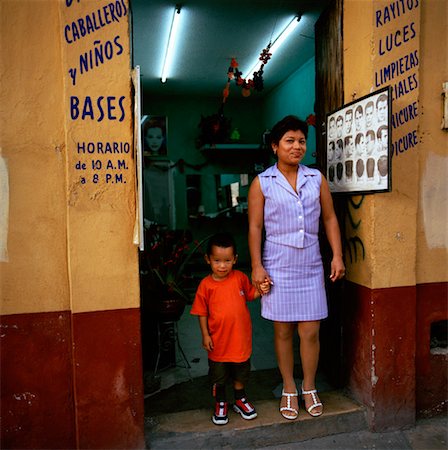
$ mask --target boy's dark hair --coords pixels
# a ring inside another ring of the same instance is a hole
[[[286,132],[291,131],[295,131],[299,130],[303,132],[305,138],[307,138],[308,130],[308,126],[306,122],[293,115],[288,115],[274,125],[270,133],[270,143],[278,144],[279,142]]]
[[[232,247],[235,256],[237,254],[235,241],[233,237],[230,233],[221,232],[213,235],[209,240],[207,246],[207,256],[211,255],[212,251],[212,247],[215,246],[225,248]]]

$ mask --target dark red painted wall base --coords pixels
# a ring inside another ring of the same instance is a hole
[[[447,392],[448,360],[447,355],[431,355],[430,350],[430,331],[431,323],[447,319],[448,283],[423,284],[416,286],[373,290],[348,282],[346,286],[346,295],[343,304],[343,351],[345,374],[345,382],[351,390],[354,397],[366,406],[371,429],[378,431],[390,428],[399,428],[413,425],[417,416],[428,416],[447,411]]]
[[[71,316],[69,312],[10,315],[1,317],[1,353],[0,357],[1,367],[0,371],[1,383],[1,448],[26,448],[30,449],[45,448],[76,448],[76,440],[73,390],[71,338]]]
[[[413,425],[415,421],[415,355],[416,291],[415,287],[403,287],[373,290],[348,282],[344,318],[344,339],[343,344],[346,361],[346,375],[347,383],[354,396],[366,406],[370,428],[375,431],[405,427]]]
[[[75,379],[79,444],[79,448],[124,449],[144,448],[144,438],[143,381],[141,360],[140,309],[134,310],[117,310],[75,314],[73,318],[73,331],[75,346],[74,354],[75,360]]]
[[[139,308],[76,314],[68,312],[42,313],[1,316],[1,448],[12,448],[49,449],[54,448],[96,448],[121,449],[144,448],[143,424],[144,420],[141,359],[140,314]]]
[[[432,283],[430,284],[422,284],[417,286],[417,337],[416,360],[416,378],[417,382],[416,399],[417,416],[428,417],[448,411],[448,354],[430,354],[430,336],[432,323],[448,319],[448,283]]]

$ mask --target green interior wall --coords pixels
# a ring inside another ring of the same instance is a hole
[[[235,233],[239,250],[240,264],[248,264],[248,258],[246,223],[234,218],[217,220],[201,223],[199,227],[191,222],[188,217],[186,193],[186,175],[208,175],[201,183],[208,188],[202,190],[202,201],[206,207],[206,212],[210,212],[216,202],[212,181],[215,174],[230,174],[249,173],[249,182],[259,170],[254,164],[254,160],[243,150],[214,157],[207,156],[198,147],[197,140],[200,133],[199,125],[201,118],[216,114],[220,108],[222,99],[218,91],[216,98],[208,98],[197,96],[143,96],[142,115],[167,116],[167,157],[153,157],[152,162],[160,158],[177,164],[173,172],[175,199],[176,229],[192,229],[197,240],[220,228]],[[284,116],[290,114],[294,114],[305,120],[309,114],[314,113],[315,70],[314,65],[315,59],[311,58],[308,62],[261,100],[257,92],[246,98],[242,97],[240,90],[237,86],[231,85],[230,94],[224,107],[224,116],[231,120],[231,129],[238,128],[241,144],[261,144],[263,132]],[[315,163],[316,136],[314,127],[309,126],[308,150],[303,162],[308,165]],[[267,156],[264,161],[268,165],[275,160]],[[248,190],[242,187],[242,196]]]
[[[291,114],[295,115],[304,120],[311,114],[314,114],[315,92],[315,58],[313,57],[306,62],[302,67],[295,72],[269,94],[263,104],[263,120],[268,129],[279,120],[285,116]],[[310,125],[307,142],[307,151],[303,163],[307,165],[315,164],[316,159],[314,154],[316,150],[316,135],[314,127]]]

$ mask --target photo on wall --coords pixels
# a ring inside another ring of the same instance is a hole
[[[331,193],[339,193],[362,194],[381,192],[391,191],[391,106],[392,100],[390,87],[386,87],[350,103],[327,115],[326,122],[327,135],[326,144],[327,157],[326,174]]]
[[[167,155],[167,117],[163,116],[157,116],[147,115],[142,117],[141,123],[142,129],[142,140],[143,154],[146,156],[163,156]]]

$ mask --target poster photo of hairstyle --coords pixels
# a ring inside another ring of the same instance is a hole
[[[331,193],[368,194],[391,191],[391,155],[392,151],[391,136],[392,98],[391,87],[387,86],[341,107],[327,114],[326,121],[326,166],[325,171]]]

